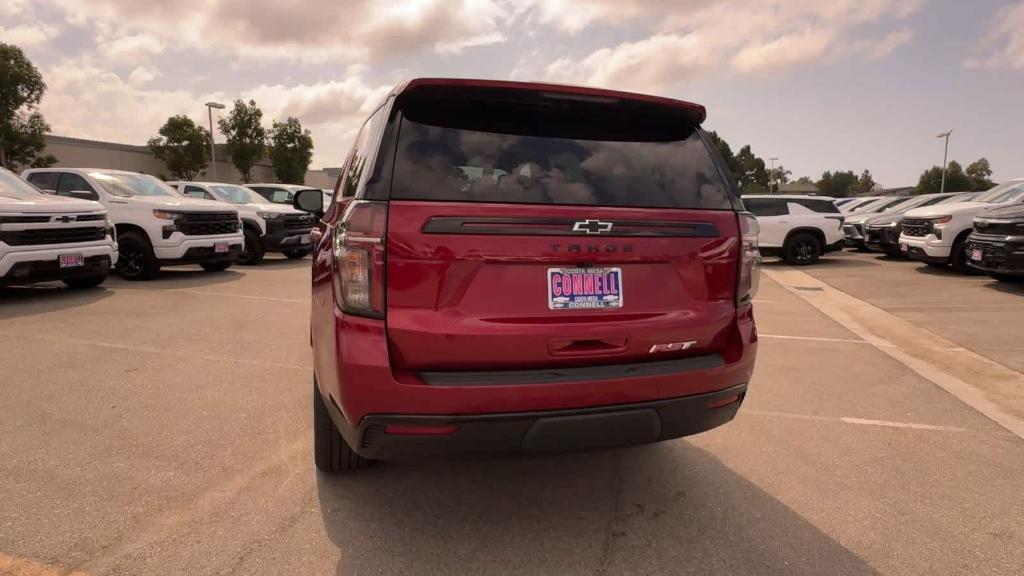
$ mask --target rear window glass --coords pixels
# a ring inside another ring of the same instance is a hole
[[[822,199],[790,199],[789,202],[798,204],[818,213],[831,213],[829,214],[839,213],[839,209],[835,205],[834,201]]]
[[[519,105],[506,107],[492,104],[482,105],[483,113],[468,104],[466,113],[427,112],[407,113],[400,128],[391,195],[395,199],[477,202],[670,208],[732,209],[732,203],[726,186],[695,128],[676,121],[675,127],[644,121],[631,128],[600,114],[600,107],[538,109]]]
[[[781,199],[759,198],[744,198],[743,201],[745,208],[756,216],[779,216],[788,214],[788,208],[786,202]]]

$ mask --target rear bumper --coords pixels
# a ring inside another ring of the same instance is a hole
[[[348,428],[336,407],[328,404],[333,417],[349,444],[362,456],[373,459],[411,459],[437,455],[479,452],[497,453],[518,452],[558,452],[627,446],[669,440],[706,431],[733,420],[743,400],[748,386],[741,384],[715,392],[651,402],[578,409],[462,416],[436,415],[373,415],[365,417],[358,428]]]
[[[735,410],[715,410],[713,414],[698,414],[693,411],[714,394],[742,385],[744,392],[753,372],[758,340],[750,305],[740,309],[722,336],[723,344],[718,354],[634,364],[579,366],[575,368],[504,372],[416,373],[392,369],[387,335],[383,321],[350,316],[336,310],[331,329],[313,317],[313,356],[318,381],[326,404],[335,410],[335,423],[350,444],[362,454],[365,434],[375,434],[390,422],[406,423],[442,419],[467,423],[459,438],[474,434],[479,426],[500,422],[502,426],[486,428],[502,440],[485,442],[480,450],[536,449],[525,437],[535,421],[545,420],[542,428],[561,425],[550,417],[597,413],[611,413],[601,426],[650,427],[647,434],[611,438],[600,445],[647,442],[703,431],[730,420]],[[649,415],[621,414],[664,402],[689,408],[657,409],[657,431]],[[449,438],[429,438],[446,450]],[[463,449],[458,441],[449,448],[455,452]],[[369,457],[383,457],[374,452],[366,452]],[[407,443],[408,437],[393,441]],[[577,446],[568,442],[566,449]]]

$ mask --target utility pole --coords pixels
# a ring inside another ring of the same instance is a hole
[[[946,132],[938,134],[936,138],[945,138],[944,154],[942,176],[940,191],[940,193],[944,193],[945,191],[946,176],[947,170],[948,146],[949,138],[953,130],[950,130]]]
[[[770,157],[770,172],[769,193],[777,193],[777,183],[774,166],[775,162],[779,158],[775,157]]]
[[[217,102],[209,102],[205,104],[208,109],[210,132],[211,158],[211,164],[213,168],[213,181],[219,181],[217,174],[217,169],[215,152],[213,124],[212,117],[212,110],[217,109],[221,110],[225,108],[225,105]]]

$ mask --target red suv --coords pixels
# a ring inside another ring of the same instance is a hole
[[[294,206],[323,216],[312,271],[311,343],[313,348],[315,461],[323,472],[357,468],[367,461],[469,451],[569,450],[648,443],[702,432],[732,420],[743,400],[754,365],[757,338],[751,303],[758,279],[757,224],[736,195],[734,180],[699,125],[706,118],[703,106],[672,99],[614,91],[544,84],[477,80],[417,79],[396,88],[364,123],[345,162],[330,207],[319,192],[297,194]]]

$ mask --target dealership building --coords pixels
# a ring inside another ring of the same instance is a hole
[[[149,174],[165,179],[172,179],[164,162],[154,157],[148,147],[51,135],[47,135],[45,154],[51,154],[57,158],[56,167],[74,167],[124,170]],[[229,183],[241,183],[241,175],[231,163],[224,145],[218,144],[216,148],[217,161],[216,165],[217,181]],[[307,171],[304,184],[317,188],[333,188],[340,170],[335,168]],[[276,182],[269,159],[264,158],[254,167],[252,176],[254,182]],[[209,166],[196,178],[200,180],[213,180],[213,167]]]

